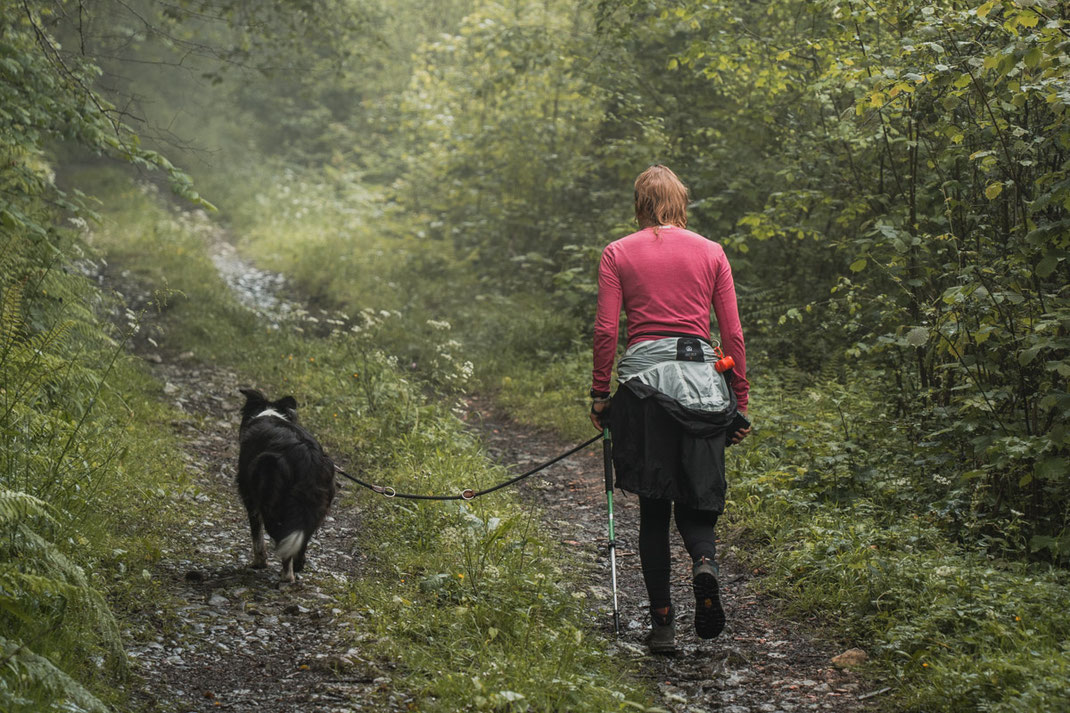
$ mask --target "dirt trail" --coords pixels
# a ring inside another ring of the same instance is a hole
[[[721,591],[729,621],[724,632],[714,641],[698,640],[693,631],[693,598],[690,587],[690,560],[674,530],[672,595],[677,609],[676,656],[648,656],[643,642],[648,629],[646,592],[638,561],[638,500],[617,490],[615,505],[620,603],[623,634],[613,646],[660,690],[659,706],[679,713],[792,713],[810,711],[850,712],[875,709],[865,681],[832,665],[829,658],[841,652],[829,642],[815,639],[816,621],[794,622],[779,614],[774,603],[752,588],[752,574],[728,553],[728,543],[719,543]],[[605,516],[605,490],[601,447],[596,445],[526,481],[525,491],[540,502],[547,514],[547,525],[590,574],[593,624],[612,640],[610,579]],[[469,400],[470,421],[481,433],[493,458],[529,468],[571,447],[557,437],[511,421],[483,397]]]
[[[361,556],[352,537],[359,527],[358,511],[343,499],[311,543],[307,569],[296,584],[279,587],[277,563],[269,557],[269,570],[251,570],[250,538],[246,517],[234,486],[239,398],[232,397],[240,381],[230,372],[181,361],[156,365],[155,370],[176,405],[192,417],[175,425],[186,444],[186,469],[197,491],[188,508],[189,516],[151,575],[162,582],[170,601],[146,603],[127,630],[127,651],[146,681],[140,695],[168,711],[236,710],[330,712],[390,709],[388,675],[352,648],[362,615],[337,608],[333,594],[349,577],[360,576]]]

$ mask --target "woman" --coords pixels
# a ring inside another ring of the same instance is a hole
[[[749,384],[745,377],[745,349],[730,266],[720,245],[686,229],[687,189],[671,170],[658,164],[647,169],[635,181],[635,215],[641,230],[609,244],[603,252],[599,269],[598,305],[594,336],[591,419],[597,428],[608,425],[613,435],[613,455],[618,487],[639,495],[640,513],[639,552],[650,602],[652,627],[648,642],[653,652],[666,653],[674,650],[674,613],[670,596],[669,520],[675,505],[675,522],[693,562],[692,581],[696,600],[695,629],[700,638],[714,638],[722,631],[725,620],[716,577],[714,526],[725,505],[724,451],[727,439],[736,444],[750,432],[749,424],[736,413],[747,410]],[[619,387],[609,409],[610,379],[616,350],[619,318],[622,305],[627,319],[627,349],[618,366]],[[716,314],[724,354],[735,360],[727,382],[716,366],[722,355],[710,343],[710,305]]]

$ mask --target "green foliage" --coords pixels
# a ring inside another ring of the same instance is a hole
[[[0,653],[5,669],[4,687],[0,689],[0,703],[4,704],[4,709],[13,713],[41,711],[41,701],[54,701],[47,710],[71,710],[72,706],[91,713],[104,713],[110,709],[76,680],[54,665],[50,660],[27,649],[22,645],[0,637]]]
[[[83,248],[62,230],[51,240],[9,232],[0,244],[4,268],[0,286],[0,482],[0,636],[4,650],[0,672],[0,698],[6,711],[60,710],[68,704],[94,711],[122,698],[115,686],[127,673],[116,621],[104,595],[120,600],[141,586],[141,566],[136,578],[115,573],[116,552],[124,552],[131,564],[158,556],[157,531],[168,523],[166,488],[176,488],[166,419],[148,398],[150,390],[144,375],[124,354],[125,338],[101,321],[113,305],[78,273],[89,266],[64,256],[84,255]],[[145,512],[130,511],[130,495],[136,493]]]
[[[9,622],[15,622],[23,641],[38,643],[52,626],[79,623],[82,629],[97,632],[114,666],[123,662],[117,627],[101,595],[90,586],[82,569],[70,561],[54,544],[38,534],[39,530],[56,524],[43,501],[27,494],[0,488],[0,531],[4,544],[0,550],[0,615]],[[6,674],[0,686],[0,703],[9,711],[36,711],[42,701],[70,701],[85,710],[106,711],[105,705],[49,659],[33,652],[29,645],[0,636],[0,650]]]
[[[1070,617],[1066,617],[1068,576],[1065,570],[992,557],[990,549],[1013,551],[1028,537],[1028,523],[1020,516],[1006,523],[999,534],[1004,540],[990,547],[976,522],[967,546],[947,536],[949,521],[956,519],[954,505],[972,497],[968,486],[931,473],[928,488],[912,475],[917,466],[911,454],[894,455],[898,447],[894,413],[871,400],[872,387],[852,378],[847,387],[799,372],[787,378],[763,379],[755,391],[759,429],[750,443],[732,455],[736,478],[730,485],[731,522],[743,528],[740,554],[769,571],[762,586],[786,599],[790,611],[809,613],[833,622],[851,641],[864,642],[882,672],[900,682],[900,702],[909,709],[940,711],[1022,711],[1057,709],[1067,706],[1065,641],[1070,633]],[[929,509],[941,489],[948,504]]]
[[[804,344],[813,355],[843,350],[879,372],[900,414],[910,422],[903,435],[935,446],[921,458],[926,469],[970,479],[974,504],[996,526],[1013,511],[1023,512],[1031,532],[1026,549],[1065,563],[1070,474],[1065,471],[1067,399],[1066,284],[1067,158],[1070,136],[1061,89],[1070,70],[1065,20],[1050,3],[1028,7],[996,2],[977,7],[908,3],[883,9],[867,3],[780,3],[765,10],[687,4],[653,22],[735,27],[741,31],[699,34],[679,61],[732,91],[740,121],[759,115],[767,126],[774,162],[758,169],[772,185],[763,202],[741,217],[727,244],[747,253],[759,284],[802,271],[810,277],[794,301],[809,303],[805,312],[787,310],[799,320],[776,320],[777,338]],[[812,359],[785,343],[775,351]]]
[[[122,112],[93,87],[101,69],[81,57],[64,51],[47,26],[55,14],[66,14],[73,2],[37,3],[3,0],[0,4],[0,108],[0,155],[4,164],[0,177],[0,223],[5,231],[22,232],[42,238],[52,230],[54,208],[77,213],[83,204],[77,191],[73,196],[55,186],[55,175],[46,153],[50,142],[69,141],[94,153],[120,157],[138,167],[162,169],[168,176],[173,190],[191,200],[200,201],[187,176],[159,153],[145,148],[125,123]]]

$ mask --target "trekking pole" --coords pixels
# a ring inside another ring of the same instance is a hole
[[[613,491],[614,487],[613,478],[612,449],[609,429],[603,427],[603,443],[604,467],[606,486],[606,494],[608,509],[608,545],[611,567],[611,576],[613,599],[613,615],[614,632],[618,637],[620,633],[620,616],[618,604],[616,561],[615,550],[616,546],[615,539],[613,501]]]

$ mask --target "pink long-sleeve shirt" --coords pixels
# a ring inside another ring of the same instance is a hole
[[[603,251],[599,269],[599,292],[594,334],[594,362],[592,388],[598,391],[608,391],[616,351],[621,307],[626,311],[628,346],[641,341],[663,338],[650,332],[676,332],[701,336],[710,335],[710,306],[714,309],[724,352],[735,360],[733,385],[740,410],[747,409],[749,386],[746,376],[745,349],[730,266],[722,246],[693,232],[671,226],[647,228],[610,243]]]

